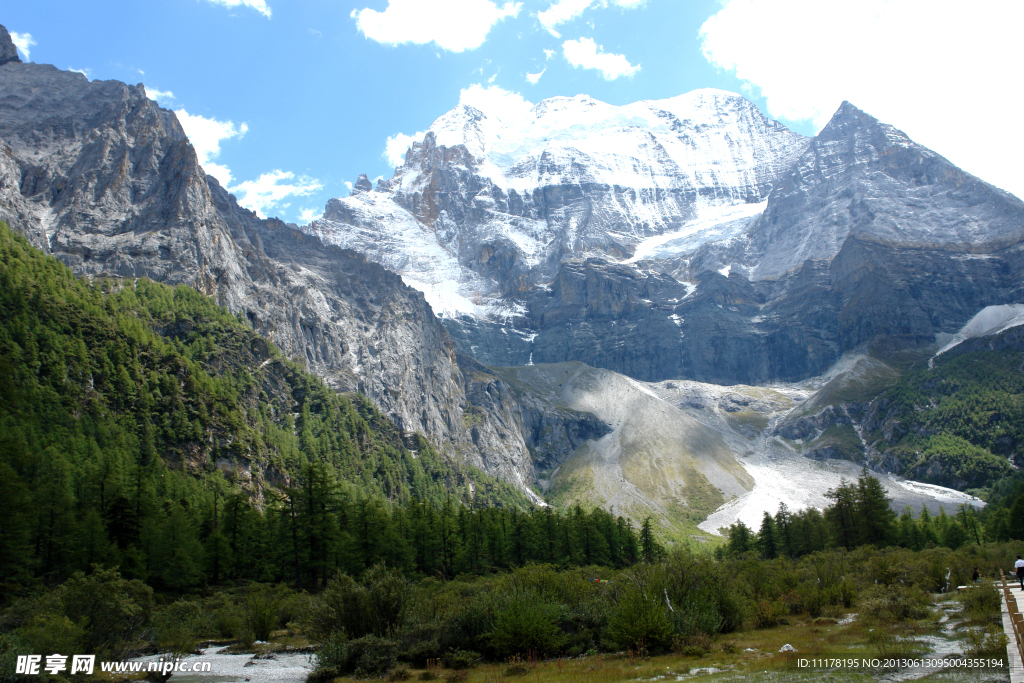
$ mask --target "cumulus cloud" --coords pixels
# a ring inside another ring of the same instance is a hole
[[[30,48],[37,44],[30,33],[26,33],[10,32],[11,39],[14,44],[21,53],[25,62],[30,62]]]
[[[389,0],[387,8],[383,12],[368,8],[353,10],[350,16],[356,21],[357,28],[368,38],[387,45],[396,45],[405,43],[424,44],[433,42],[443,49],[454,52],[474,49],[482,45],[490,29],[499,21],[517,16],[522,7],[522,2],[506,2],[500,7],[490,0]]]
[[[582,15],[584,11],[593,6],[607,8],[610,4],[624,8],[634,8],[643,5],[647,0],[556,0],[545,10],[536,14],[542,26],[556,38],[561,37],[560,33],[554,28],[560,24],[568,22]]]
[[[233,174],[227,166],[216,161],[220,154],[222,141],[244,137],[248,130],[247,123],[236,124],[230,120],[224,121],[200,115],[190,114],[183,108],[174,112],[197,154],[201,166],[206,173],[216,178],[224,188],[235,194],[239,204],[254,211],[263,219],[273,210],[283,210],[291,204],[281,202],[287,197],[308,195],[321,189],[322,185],[318,180],[305,176],[297,177],[294,173],[276,170],[261,174],[256,180],[249,180],[233,185]],[[147,89],[147,96],[151,96],[151,91]]]
[[[220,5],[230,8],[239,6],[248,7],[257,11],[268,18],[271,18],[271,10],[265,0],[207,0],[213,4]]]
[[[525,117],[533,107],[533,103],[523,98],[521,94],[505,90],[499,86],[490,85],[486,87],[478,83],[469,86],[460,91],[459,104],[470,106],[481,111],[489,117],[510,124]],[[420,131],[412,135],[401,133],[388,137],[382,157],[396,168],[404,164],[404,155],[414,142],[422,141],[427,131]]]
[[[565,41],[562,46],[564,56],[573,67],[599,70],[605,80],[614,80],[620,77],[631,77],[641,70],[641,66],[631,64],[624,55],[604,52],[602,46],[597,45],[593,39],[587,38]]]
[[[144,86],[146,96],[150,99],[159,102],[163,100],[175,99],[172,91],[162,91],[157,89]]]
[[[220,153],[220,143],[224,140],[243,137],[248,130],[248,125],[244,123],[237,125],[231,121],[223,121],[198,115],[190,114],[183,108],[175,111],[178,120],[196,151],[200,163],[206,173],[215,177],[225,187],[229,187],[232,180],[232,175],[228,167],[214,162]]]
[[[290,205],[281,201],[288,197],[308,195],[322,188],[322,184],[315,179],[306,176],[296,177],[294,173],[280,170],[274,170],[260,175],[256,180],[244,181],[229,189],[237,196],[239,204],[254,211],[259,217],[264,218],[274,208],[281,209],[286,208]]]
[[[537,73],[526,73],[526,79],[532,84],[536,84],[544,74],[546,72],[546,68]]]
[[[413,142],[421,140],[427,131],[421,131],[412,135],[399,133],[394,136],[389,136],[386,143],[383,157],[395,168],[403,165],[405,154]]]
[[[1024,156],[1024,136],[1020,135],[1015,117],[1024,101],[1013,80],[1020,70],[1020,27],[1024,25],[1024,4],[1016,0],[997,0],[968,7],[923,0],[863,0],[857,3],[823,3],[816,0],[725,0],[723,8],[704,23],[701,32],[703,54],[712,64],[731,72],[765,98],[770,115],[791,121],[809,121],[821,128],[845,99],[874,116],[905,131],[912,138],[987,181],[1024,197],[1024,176],[1019,169],[1019,159]]]
[[[544,28],[557,38],[561,34],[554,28],[560,24],[569,21],[579,16],[593,4],[594,0],[557,0],[548,9],[538,13],[538,19]]]
[[[550,59],[554,56],[555,56],[556,52],[555,50],[548,49],[544,49],[545,58],[549,60]]]
[[[459,103],[476,108],[488,116],[509,123],[521,119],[527,116],[534,104],[521,96],[521,94],[509,91],[497,86],[484,87],[479,84],[474,84],[461,90]]]
[[[316,209],[312,208],[301,208],[299,215],[299,220],[302,225],[307,225],[317,219],[320,215]]]

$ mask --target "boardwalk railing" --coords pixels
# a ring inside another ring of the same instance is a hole
[[[1024,653],[1024,617],[1021,613],[1016,600],[1006,581],[1005,577],[1002,578],[1002,586],[1004,597],[1011,622],[1018,652]]]

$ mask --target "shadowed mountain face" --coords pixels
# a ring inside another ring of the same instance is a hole
[[[471,374],[463,373],[450,338],[419,293],[403,284],[399,277],[361,255],[331,246],[276,220],[262,220],[242,207],[206,173],[174,115],[147,99],[143,88],[114,81],[89,81],[82,75],[48,66],[7,61],[0,70],[0,218],[82,276],[141,277],[195,287],[250,321],[255,329],[339,389],[362,391],[406,432],[421,431],[447,452],[521,485],[532,478],[532,463],[518,428],[508,413],[498,418],[487,412],[470,424],[465,415],[475,410],[466,393],[487,389],[500,396],[500,386],[476,387]],[[505,409],[496,398],[489,408]]]
[[[773,189],[762,212],[739,233],[670,254],[663,247],[649,258],[615,261],[606,257],[562,263],[550,284],[521,297],[524,311],[510,331],[506,322],[463,316],[444,321],[454,339],[485,362],[497,364],[578,360],[650,381],[681,377],[720,383],[757,383],[800,380],[820,374],[846,352],[880,337],[899,348],[931,343],[938,333],[953,333],[982,307],[1024,301],[1022,242],[1024,235],[1024,202],[961,171],[940,156],[914,143],[899,131],[845,103]]]

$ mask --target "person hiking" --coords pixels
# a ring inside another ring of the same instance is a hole
[[[1021,558],[1021,555],[1018,555],[1015,564],[1014,563],[1016,577],[1020,580],[1021,590],[1024,591],[1024,559]]]

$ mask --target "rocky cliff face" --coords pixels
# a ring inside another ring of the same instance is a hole
[[[670,100],[615,107],[584,98],[546,100],[519,117],[487,113],[462,105],[435,122],[423,140],[414,144],[394,178],[373,188],[364,180],[348,198],[329,201],[324,217],[306,229],[326,240],[364,251],[422,290],[462,351],[491,366],[577,360],[651,382],[675,377],[725,383],[793,381],[821,374],[844,353],[883,336],[898,346],[918,346],[957,329],[981,307],[1020,301],[1024,203],[966,173],[846,102],[819,135],[809,142],[762,116],[749,102],[729,93],[699,91]]]
[[[404,285],[399,277],[361,255],[332,246],[276,220],[262,220],[243,208],[204,171],[174,115],[147,99],[143,88],[114,81],[88,81],[84,76],[47,66],[8,61],[0,71],[0,218],[83,276],[146,277],[166,283],[192,285],[248,319],[259,332],[338,388],[363,391],[406,432],[421,431],[445,450],[508,480],[529,482],[533,469],[523,438],[488,412],[471,431],[464,416],[473,408],[466,392],[473,385],[461,368],[452,342],[420,294]]]
[[[354,248],[400,272],[409,283],[423,290],[438,313],[496,320],[519,311],[522,296],[554,280],[562,263],[592,257],[626,259],[651,250],[676,233],[698,243],[720,233],[710,229],[727,218],[755,215],[778,179],[806,147],[807,139],[764,117],[747,99],[722,91],[702,90],[670,99],[615,107],[584,96],[544,100],[525,113],[485,112],[463,104],[436,121],[421,141],[414,143],[394,177],[371,191],[367,185],[355,187],[350,197],[329,201],[323,218],[307,228],[327,241]]]

